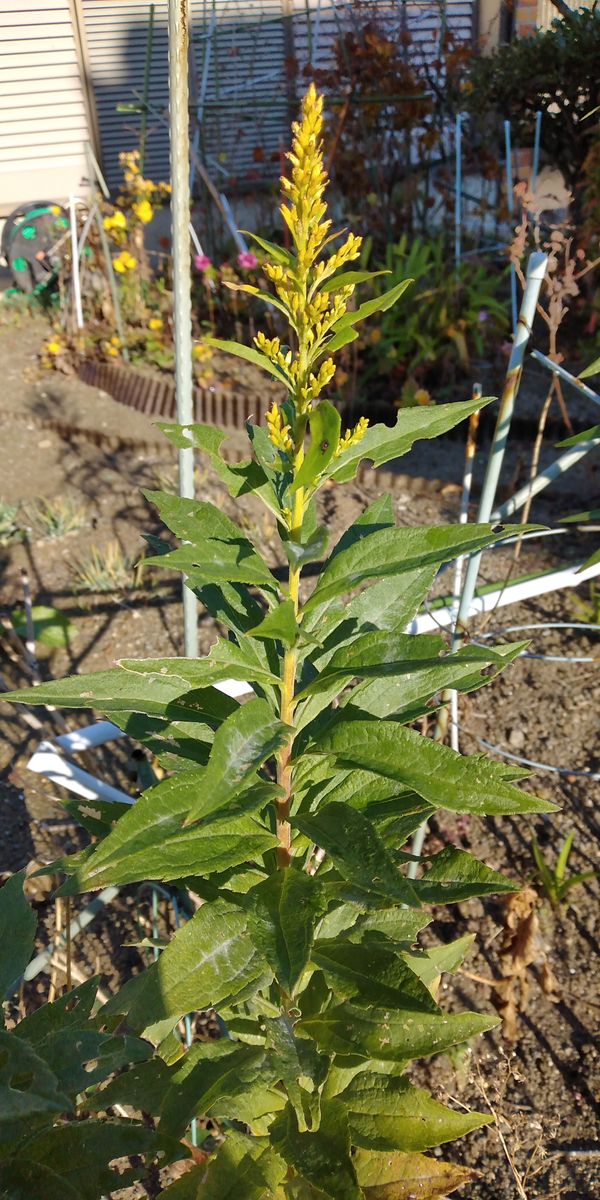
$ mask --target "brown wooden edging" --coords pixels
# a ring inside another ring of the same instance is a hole
[[[151,417],[176,420],[175,384],[173,379],[149,375],[132,367],[81,358],[77,368],[78,377],[84,382],[105,391],[115,400]],[[198,423],[209,424],[231,431],[244,432],[248,419],[257,424],[265,424],[265,414],[272,402],[272,396],[241,395],[222,385],[218,384],[210,388],[194,387],[194,418]],[[356,481],[360,485],[393,492],[401,491],[413,494],[440,494],[446,485],[441,480],[415,477],[380,468],[375,468],[367,461],[363,461],[357,470]],[[224,445],[219,452],[226,461],[237,462],[247,456],[238,447]]]
[[[175,382],[172,378],[149,375],[133,367],[81,358],[77,368],[78,375],[83,382],[106,391],[113,399],[150,417],[176,420]],[[244,430],[248,419],[257,424],[265,424],[265,413],[271,405],[272,397],[237,393],[222,384],[217,383],[208,387],[195,386],[193,392],[194,420],[199,423],[214,425],[226,429]]]

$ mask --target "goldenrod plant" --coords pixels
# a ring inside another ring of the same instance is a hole
[[[445,1106],[411,1081],[412,1060],[441,1053],[495,1027],[496,1017],[442,1007],[439,976],[458,967],[472,939],[425,948],[416,939],[431,919],[431,906],[516,890],[512,882],[453,845],[422,858],[415,880],[408,877],[407,839],[439,809],[482,816],[549,811],[553,806],[514,786],[522,771],[481,757],[463,757],[413,727],[449,687],[471,692],[513,660],[522,646],[466,647],[451,654],[440,637],[405,632],[442,564],[503,539],[511,530],[487,525],[395,526],[390,496],[378,498],[329,549],[329,530],[319,520],[319,490],[352,482],[363,458],[377,465],[399,458],[419,438],[434,438],[467,417],[482,401],[401,410],[394,428],[360,422],[342,435],[339,411],[322,395],[335,377],[334,353],[355,338],[358,322],[398,301],[407,281],[361,305],[354,292],[370,273],[352,268],[361,240],[351,233],[338,245],[327,214],[321,141],[322,101],[312,86],[304,99],[281,209],[294,249],[259,242],[273,290],[260,296],[283,317],[289,335],[257,334],[255,345],[217,344],[261,367],[281,384],[286,398],[271,408],[266,429],[249,424],[251,458],[232,467],[219,454],[224,434],[211,426],[162,426],[175,447],[194,446],[210,463],[233,497],[258,496],[275,524],[289,568],[283,583],[239,525],[212,503],[146,492],[180,545],[145,561],[182,572],[203,606],[228,631],[203,659],[122,660],[116,669],[12,694],[13,700],[100,711],[153,752],[168,775],[123,812],[103,806],[93,845],[61,863],[64,895],[151,880],[192,893],[201,903],[151,967],[128,981],[102,1012],[155,1049],[153,1058],[118,1075],[91,1099],[83,1086],[79,1110],[145,1112],[157,1119],[157,1147],[179,1146],[194,1118],[207,1115],[219,1126],[208,1156],[163,1193],[170,1199],[401,1200],[444,1197],[471,1178],[469,1171],[425,1152],[487,1123],[488,1115]],[[175,1034],[185,1014],[215,1008],[225,1034],[220,1040],[184,1046]],[[254,696],[240,702],[218,688],[231,679],[251,684]],[[27,1161],[41,1154],[32,1138]]]

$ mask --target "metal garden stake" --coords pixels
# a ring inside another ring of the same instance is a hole
[[[192,326],[191,321],[191,262],[189,236],[190,215],[189,118],[189,85],[188,68],[189,32],[189,0],[169,0],[169,41],[170,151],[172,192],[171,203],[173,266],[175,374],[177,418],[182,427],[193,424]],[[192,590],[183,583],[184,648],[187,657],[198,657],[197,602]],[[179,450],[179,492],[182,497],[194,497],[194,451],[190,448]]]

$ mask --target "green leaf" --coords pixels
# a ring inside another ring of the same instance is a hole
[[[188,660],[169,660],[169,673],[162,673],[161,660],[148,660],[148,663],[127,661],[127,668],[118,667],[110,671],[72,677],[43,684],[37,688],[25,689],[9,694],[10,698],[22,703],[55,705],[62,708],[95,709],[105,714],[120,713],[140,713],[152,716],[164,717],[167,712],[171,719],[193,721],[207,714],[207,702],[212,706],[213,692],[208,696],[196,693],[192,701],[186,703],[185,694],[192,690],[190,683],[177,674],[177,662],[184,663]],[[212,681],[214,677],[223,678],[223,669],[216,666],[212,671],[200,662],[198,674]],[[224,705],[231,710],[235,703],[224,697]],[[223,703],[222,693],[216,693],[215,705]],[[158,672],[152,669],[154,662],[159,667]]]
[[[600,423],[565,439],[556,444],[558,448],[565,448],[581,444],[589,441],[594,442],[600,439]]]
[[[36,918],[25,897],[23,889],[25,870],[13,875],[0,889],[0,1000],[7,996],[18,983],[31,957],[35,944]]]
[[[96,1111],[104,1111],[116,1105],[127,1105],[139,1112],[157,1117],[166,1092],[170,1084],[172,1071],[160,1057],[156,1056],[150,1060],[133,1066],[112,1080],[103,1089],[94,1089],[91,1095],[85,1097],[79,1107],[87,1112]]]
[[[461,555],[474,552],[509,536],[513,530],[502,526],[480,525],[452,525],[408,528],[385,528],[376,532],[343,550],[328,560],[315,589],[304,606],[304,613],[334,597],[355,588],[366,579],[398,574],[435,564],[440,565]]]
[[[413,790],[433,807],[458,812],[471,812],[481,814],[505,814],[517,812],[540,812],[555,811],[557,806],[521,791],[506,781],[506,766],[479,755],[468,757],[460,755],[441,743],[391,721],[339,720],[317,740],[317,747],[325,753],[335,755],[340,765],[363,768],[394,780]]]
[[[413,881],[416,893],[421,901],[427,904],[457,903],[475,896],[509,893],[519,890],[520,885],[514,883],[503,875],[489,868],[468,853],[453,846],[449,846],[431,859],[429,868],[420,880]]]
[[[436,981],[443,972],[454,973],[461,964],[472,946],[475,939],[475,935],[468,934],[448,944],[444,944],[425,950],[402,950],[402,956],[405,962],[416,975],[429,987]]]
[[[202,1178],[198,1180],[202,1191],[176,1193],[177,1183],[171,1190],[174,1200],[196,1200],[200,1195],[202,1200],[273,1200],[281,1194],[277,1190],[287,1171],[286,1163],[275,1151],[267,1138],[250,1137],[234,1130],[228,1130],[226,1138],[207,1169],[201,1168]]]
[[[160,491],[143,489],[142,494],[157,510],[162,522],[181,540],[194,543],[206,540],[236,540],[245,546],[249,553],[256,553],[256,549],[240,528],[219,508],[212,503],[174,495]]]
[[[592,363],[582,371],[580,373],[578,377],[580,379],[585,379],[600,373],[600,357],[592,361]]]
[[[464,693],[474,691],[488,683],[517,658],[528,643],[523,642],[508,646],[494,647],[490,654],[486,647],[470,646],[461,648],[454,654],[446,654],[432,666],[416,662],[410,675],[398,674],[359,683],[341,702],[341,706],[384,718],[392,715],[404,723],[416,719],[420,714],[431,710],[433,698],[444,689],[451,688]]]
[[[356,285],[386,274],[390,273],[387,269],[377,271],[361,270],[351,270],[334,275],[329,277],[320,285],[318,290],[324,292],[333,292],[349,285]]]
[[[324,1050],[338,1054],[358,1054],[383,1061],[402,1062],[439,1053],[497,1026],[498,1018],[474,1013],[442,1014],[438,1015],[364,1008],[349,1004],[341,1004],[319,1014],[303,1019],[298,1023],[297,1032],[313,1039]]]
[[[365,1200],[442,1200],[458,1188],[474,1181],[476,1172],[453,1163],[446,1163],[420,1154],[376,1153],[358,1150],[354,1158],[358,1180],[364,1192]]]
[[[313,485],[330,463],[338,447],[341,424],[340,412],[327,400],[322,400],[308,415],[311,437],[311,442],[303,462],[295,478],[292,491]]]
[[[206,788],[206,770],[182,772],[144,792],[133,806],[126,811],[113,829],[74,873],[63,894],[104,887],[109,884],[119,886],[148,879],[165,881],[182,880],[192,875],[205,876],[251,861],[277,845],[277,839],[257,821],[246,815],[239,815],[230,807],[226,818],[202,823],[191,828],[184,828],[184,821],[195,804],[210,795]],[[251,807],[260,808],[267,804],[276,792],[272,785],[261,784],[240,796],[239,809]]]
[[[450,430],[476,410],[491,402],[490,397],[463,402],[399,410],[396,425],[392,428],[380,424],[369,427],[362,441],[344,453],[330,471],[330,478],[343,483],[353,479],[359,464],[363,459],[369,459],[376,467],[406,454],[417,439],[432,439]]]
[[[357,903],[346,902],[339,905],[325,917],[319,928],[319,938],[339,937],[343,932],[350,941],[359,941],[366,935],[373,935],[410,947],[419,932],[429,924],[431,919],[427,914],[419,910],[409,910],[399,905],[363,912]]]
[[[100,1122],[89,1119],[83,1122],[71,1122],[54,1128],[34,1137],[27,1145],[27,1158],[34,1163],[40,1162],[63,1179],[85,1200],[98,1200],[99,1196],[127,1186],[136,1177],[133,1172],[116,1173],[109,1165],[113,1160],[126,1156],[143,1154],[158,1148],[157,1137],[153,1130],[132,1123]]]
[[[251,238],[267,255],[269,259],[278,264],[284,266],[289,266],[293,264],[293,255],[283,247],[258,235],[252,231],[242,230],[240,232],[246,236]]]
[[[320,1120],[320,1089],[326,1079],[329,1063],[327,1057],[319,1054],[309,1040],[296,1038],[289,1018],[284,1014],[277,1018],[265,1018],[266,1046],[273,1054],[277,1076],[283,1084],[295,1109],[300,1131],[317,1128]]]
[[[351,999],[357,1004],[397,1007],[407,1011],[438,1013],[439,1009],[428,990],[415,975],[399,955],[392,948],[372,941],[355,944],[346,940],[336,941],[319,940],[314,947],[310,958],[324,973],[337,997],[344,1000]]]
[[[116,1036],[93,1029],[71,1026],[49,1034],[37,1047],[39,1053],[58,1079],[60,1087],[66,1092],[74,1096],[103,1081],[116,1071],[133,1063],[146,1061],[150,1057],[152,1049],[148,1043],[129,1036]]]
[[[249,551],[244,541],[208,539],[193,544],[185,543],[180,547],[167,553],[145,559],[146,564],[180,572],[190,576],[195,586],[226,583],[243,583],[275,591],[278,586],[277,581],[256,551]]]
[[[71,622],[66,614],[55,608],[44,606],[33,606],[31,614],[34,625],[36,642],[53,649],[67,648],[75,633],[75,625]],[[10,616],[11,622],[17,634],[24,640],[27,636],[27,619],[24,609],[12,609]]]
[[[328,1197],[332,1200],[361,1200],[362,1193],[358,1186],[350,1152],[350,1140],[346,1115],[342,1106],[334,1100],[323,1102],[320,1128],[315,1132],[300,1132],[296,1112],[291,1104],[277,1117],[270,1130],[270,1136],[277,1152],[300,1178],[316,1188],[318,1196]]]
[[[293,868],[284,868],[275,872],[248,893],[248,933],[254,944],[268,962],[279,984],[289,995],[293,995],[296,987],[308,962],[313,941],[315,926],[325,910],[326,904],[319,880]]]
[[[289,386],[285,375],[265,354],[256,349],[234,341],[226,340],[205,336],[203,340],[206,345],[226,353],[242,358],[270,374],[282,385]]]
[[[15,1122],[27,1122],[40,1115],[72,1112],[72,1104],[68,1095],[63,1091],[59,1080],[42,1056],[25,1041],[4,1030],[0,1030],[0,1137],[5,1124]]]
[[[253,699],[242,706],[222,724],[216,734],[204,778],[203,793],[192,806],[187,822],[188,824],[222,808],[255,779],[258,768],[288,742],[291,731],[289,727],[274,718],[271,708],[265,700]]]
[[[260,623],[248,631],[248,635],[261,639],[271,639],[281,641],[285,646],[290,647],[294,645],[299,631],[293,601],[285,600],[267,614]]]
[[[13,1031],[14,1036],[24,1039],[35,1049],[48,1035],[64,1029],[84,1026],[91,1014],[94,1005],[100,977],[92,977],[76,988],[58,997],[51,1003],[47,1003],[30,1013],[16,1025]]]
[[[329,543],[330,531],[326,525],[320,525],[314,529],[311,535],[305,538],[303,528],[301,541],[296,541],[288,536],[282,543],[288,561],[295,569],[313,562],[321,560],[325,554]]]
[[[370,300],[364,302],[355,310],[349,310],[336,324],[333,328],[335,332],[354,326],[359,322],[380,311],[386,311],[394,305],[414,280],[409,278],[398,283],[391,289]]]
[[[418,906],[419,902],[410,882],[401,875],[372,824],[363,815],[343,803],[328,803],[320,812],[311,815],[297,814],[292,817],[293,824],[327,853],[340,873],[345,879],[381,896],[398,900],[410,906]]]
[[[190,1012],[212,1007],[223,1008],[255,993],[271,976],[264,960],[254,947],[248,935],[246,914],[224,901],[215,901],[203,905],[186,925],[179,929],[157,961],[140,976],[133,977],[104,1008],[103,1013],[127,1013],[130,1028],[154,1042],[161,1041],[181,1017]]]
[[[243,1045],[224,1038],[217,1042],[193,1045],[170,1073],[170,1081],[161,1106],[160,1131],[180,1138],[193,1117],[214,1113],[215,1105],[230,1118],[237,1117],[236,1099],[259,1082],[266,1086],[272,1080],[265,1068],[265,1052],[263,1047]]]
[[[172,424],[158,422],[158,426],[170,441],[179,449],[193,447],[208,455],[217,474],[226,486],[231,496],[235,498],[250,493],[256,493],[276,516],[280,516],[280,507],[270,481],[257,461],[251,459],[235,464],[226,463],[220,453],[220,447],[227,439],[227,433],[211,425],[194,424],[188,427]]]
[[[26,1162],[13,1159],[3,1163],[0,1169],[0,1195],[3,1200],[32,1200],[32,1197],[43,1197],[43,1200],[83,1200],[83,1194],[63,1177],[39,1162]]]
[[[427,1091],[415,1087],[403,1076],[361,1072],[355,1076],[338,1098],[347,1111],[352,1142],[359,1147],[376,1150],[422,1151],[463,1136],[493,1120],[492,1116],[474,1112],[468,1113],[454,1111],[434,1100]]]

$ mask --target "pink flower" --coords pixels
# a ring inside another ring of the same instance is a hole
[[[194,262],[195,268],[201,272],[205,272],[211,268],[212,263],[209,257],[204,254],[199,254],[195,256]]]
[[[258,265],[258,259],[254,253],[250,251],[242,251],[237,258],[237,263],[240,268],[250,270],[255,269]]]

